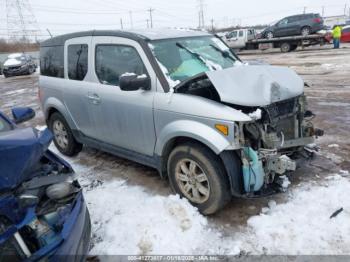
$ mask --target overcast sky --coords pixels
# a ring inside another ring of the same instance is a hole
[[[44,38],[45,38],[47,28],[55,35],[71,32],[90,29],[121,29],[121,18],[122,20],[124,29],[135,28],[147,28],[147,19],[149,19],[149,13],[146,9],[153,8],[153,21],[154,27],[198,27],[199,0],[174,0],[170,1],[164,0],[49,0],[29,0],[39,25]],[[324,7],[324,15],[327,16],[344,14],[345,5],[347,4],[346,11],[349,14],[350,0],[254,0],[204,0],[204,10],[205,24],[209,27],[212,18],[216,27],[225,27],[239,24],[244,25],[264,24],[273,22],[285,16],[300,13],[302,13],[306,6],[306,12],[316,12],[322,14],[322,7]],[[2,7],[0,28],[4,34],[6,27],[6,15],[5,0],[0,0]],[[133,23],[131,25],[131,15]]]

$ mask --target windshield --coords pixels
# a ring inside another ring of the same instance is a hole
[[[0,135],[3,132],[8,131],[12,129],[11,125],[4,119],[3,119],[0,114]]]
[[[196,37],[171,39],[152,41],[150,47],[169,83],[172,87],[179,83],[200,73],[210,71],[219,70],[235,66],[237,63],[241,63],[239,60],[221,40],[213,36],[206,36],[204,37]]]
[[[7,57],[8,60],[13,59],[20,61],[23,60],[21,61],[25,60],[25,56],[22,54],[12,54]]]

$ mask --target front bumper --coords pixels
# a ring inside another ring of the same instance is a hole
[[[91,229],[90,217],[82,192],[79,192],[75,199],[75,203],[70,213],[64,222],[62,229],[56,233],[56,240],[40,248],[40,249],[29,255],[25,255],[25,248],[32,244],[28,239],[24,240],[23,235],[19,235],[20,239],[16,238],[16,231],[21,232],[19,231],[37,216],[34,212],[35,208],[29,208],[23,220],[15,226],[18,230],[5,231],[5,233],[0,236],[5,242],[0,245],[0,261],[58,261],[75,262],[80,261],[84,261],[88,253],[90,241]]]
[[[28,73],[28,68],[27,66],[25,67],[13,68],[9,68],[3,69],[3,74],[5,75],[12,76],[16,76],[23,75]]]
[[[76,204],[72,211],[70,218],[67,220],[63,229],[62,235],[65,240],[57,249],[51,257],[50,255],[50,261],[61,261],[70,262],[85,261],[86,256],[88,255],[90,242],[91,232],[91,222],[89,212],[87,208],[85,200],[83,197],[82,192],[77,200]]]

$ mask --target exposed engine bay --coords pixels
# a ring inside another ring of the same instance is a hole
[[[73,170],[57,159],[55,155],[49,151],[46,152],[31,170],[35,173],[34,177],[22,183],[16,187],[10,190],[0,191],[0,256],[11,257],[11,261],[21,261],[27,259],[38,259],[49,251],[53,251],[64,239],[72,226],[69,220],[73,219],[73,210],[77,206],[82,194],[81,188],[78,182],[73,177]]]
[[[227,87],[224,91],[215,86],[210,78],[206,74],[202,74],[186,81],[176,88],[174,92],[200,96],[218,102],[222,103],[246,114],[251,118],[251,121],[245,122],[235,122],[236,130],[239,134],[239,144],[241,147],[240,158],[241,156],[245,192],[250,193],[260,191],[265,186],[273,183],[279,180],[279,176],[283,176],[290,171],[295,171],[296,167],[295,160],[303,156],[307,156],[304,150],[305,146],[314,142],[314,137],[323,136],[323,131],[315,128],[312,123],[312,119],[316,116],[307,109],[307,103],[306,98],[302,92],[296,96],[285,99],[280,99],[287,94],[279,94],[283,88],[275,88],[280,85],[277,83],[272,83],[270,87],[260,87],[263,88],[270,88],[271,100],[277,100],[266,105],[259,105],[255,106],[242,104],[233,104],[223,100],[222,96],[223,92],[227,98]],[[239,100],[244,100],[244,94],[232,92],[232,96],[243,96]]]

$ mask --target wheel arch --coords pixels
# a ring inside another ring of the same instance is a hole
[[[219,154],[217,154],[209,147],[205,144],[200,141],[190,137],[175,137],[167,142],[163,149],[160,174],[164,178],[168,176],[167,169],[167,165],[169,157],[172,151],[178,146],[184,144],[190,143],[194,143],[202,146],[208,149],[213,153],[217,155],[218,159],[224,168],[229,185],[232,196],[241,197],[243,193],[243,180],[242,169],[239,168],[241,164],[239,155],[237,150],[227,150],[223,151]]]
[[[53,113],[57,112],[61,114],[67,122],[70,128],[73,129],[77,129],[76,126],[76,125],[72,119],[67,111],[65,106],[62,102],[57,99],[53,97],[50,97],[45,103],[43,112],[44,110],[45,120],[48,125],[48,123],[50,118]]]

